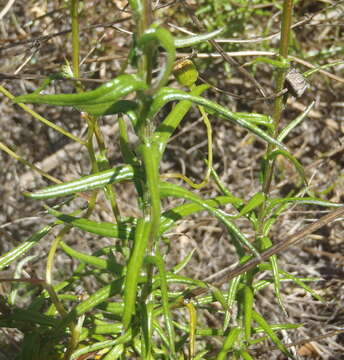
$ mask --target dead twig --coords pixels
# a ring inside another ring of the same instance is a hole
[[[344,215],[344,206],[332,212],[320,218],[320,219],[304,228],[288,238],[279,242],[267,250],[260,254],[260,258],[254,258],[242,265],[237,267],[233,270],[221,280],[212,286],[219,287],[232,279],[250,270],[264,261],[268,259],[272,256],[285,250],[306,236],[313,233],[324,226],[332,222],[340,217]],[[205,293],[209,290],[206,288],[196,288],[188,292],[183,296],[186,298],[192,298]]]

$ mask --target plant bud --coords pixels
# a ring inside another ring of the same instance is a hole
[[[175,77],[179,84],[187,87],[191,87],[197,80],[198,76],[198,72],[195,65],[194,64],[191,60],[187,59],[182,59],[175,64],[173,71],[173,73]]]

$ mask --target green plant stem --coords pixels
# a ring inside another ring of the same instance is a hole
[[[151,0],[129,0],[129,3],[132,9],[135,22],[137,24],[136,33],[137,39],[140,39],[146,30],[148,29],[152,22],[152,7]],[[138,68],[138,72],[141,78],[146,80],[146,82],[150,85],[152,77],[152,51],[146,51],[144,55],[140,58]]]
[[[94,125],[94,120],[87,116],[86,119],[88,125],[87,134],[86,147],[91,160],[92,172],[99,172],[96,156],[94,149],[93,141],[94,131],[95,123]]]
[[[71,22],[72,32],[72,63],[73,75],[76,79],[77,78],[79,77],[79,23],[78,18],[79,0],[71,0],[70,5]]]
[[[293,0],[284,0],[283,7],[282,23],[281,34],[281,38],[279,50],[280,57],[287,58],[288,56],[289,45],[290,39],[290,35],[292,19],[293,4]]]
[[[149,216],[151,224],[150,238],[149,243],[149,249],[152,250],[157,244],[157,242],[160,224],[161,209],[159,187],[159,164],[160,156],[157,145],[150,139],[142,146],[142,152],[143,160],[145,168],[146,179],[147,195],[150,197],[147,199],[148,205],[147,212],[146,216]]]
[[[93,125],[93,129],[95,137],[96,138],[100,154],[100,160],[104,163],[104,167],[100,170],[105,170],[110,169],[109,161],[107,159],[107,150],[102,132],[98,123],[97,118],[93,117],[87,115],[92,123]],[[111,207],[117,223],[121,223],[121,217],[116,197],[116,193],[112,185],[107,185],[105,191],[107,195],[111,205]]]
[[[151,0],[142,0],[142,4],[143,8],[141,13],[139,25],[140,26],[139,33],[141,37],[147,29],[148,29],[152,22],[152,7]],[[152,50],[152,46],[148,46],[146,50],[145,54],[142,59],[142,69],[145,75],[146,84],[150,84],[152,79],[152,70],[153,66],[152,62],[153,58]]]
[[[47,261],[46,272],[46,283],[45,287],[48,292],[57,310],[63,318],[69,313],[67,313],[53,288],[52,283],[52,276],[53,264],[57,248],[62,238],[71,230],[72,226],[67,225],[69,226],[65,226],[55,238],[50,248]],[[69,341],[69,344],[64,357],[65,360],[69,359],[72,353],[77,342],[79,332],[76,329],[75,323],[71,322],[70,326],[71,332],[71,337]]]
[[[288,54],[290,38],[293,4],[293,0],[284,0],[282,17],[281,34],[281,38],[279,50],[280,61],[288,61]],[[273,137],[277,138],[279,131],[279,127],[284,105],[283,102],[283,95],[282,95],[275,98],[273,108],[273,117],[274,126]],[[275,164],[275,159],[268,161],[264,178],[263,187],[263,192],[268,200],[273,176]],[[276,68],[276,92],[278,93],[283,90],[285,78],[288,68]],[[260,226],[258,235],[261,236],[264,221],[263,216],[265,206],[265,202],[260,208],[259,215],[259,220]],[[269,144],[267,150],[267,156],[275,149],[274,145]]]
[[[55,256],[56,251],[59,243],[62,238],[71,230],[72,226],[68,225],[66,225],[55,238],[50,248],[47,260],[46,271],[46,283],[50,286],[52,286],[52,278],[53,264]],[[67,314],[60,314],[64,316]]]

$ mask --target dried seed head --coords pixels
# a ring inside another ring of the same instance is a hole
[[[196,81],[198,77],[198,72],[194,64],[191,60],[187,59],[184,59],[177,62],[174,67],[173,72],[174,75],[179,84],[188,87],[192,86]]]
[[[301,73],[296,70],[297,69],[291,68],[293,69],[290,69],[286,76],[285,82],[285,86],[292,95],[298,98],[302,96],[309,85],[308,84],[306,80]]]

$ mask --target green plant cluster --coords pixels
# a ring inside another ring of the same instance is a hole
[[[250,350],[251,346],[269,339],[288,359],[293,357],[278,335],[278,331],[294,329],[301,325],[288,323],[270,324],[255,306],[255,296],[263,289],[272,284],[280,307],[285,312],[280,288],[283,281],[293,281],[317,299],[322,300],[305,282],[313,280],[299,278],[279,268],[277,254],[248,271],[232,279],[225,288],[184,276],[179,274],[193,256],[192,252],[172,268],[166,268],[163,248],[164,234],[174,228],[181,219],[204,210],[221,222],[227,231],[228,239],[234,244],[239,263],[244,264],[272,246],[270,232],[278,217],[294,203],[331,207],[341,206],[307,194],[307,183],[302,166],[282,141],[307,114],[303,114],[282,130],[278,129],[280,113],[284,105],[282,95],[276,99],[273,118],[263,114],[236,113],[204,97],[208,85],[194,85],[195,71],[185,83],[189,88],[183,90],[167,86],[176,60],[176,50],[216,36],[218,32],[176,40],[166,28],[149,21],[148,1],[143,0],[128,1],[137,25],[133,52],[139,55],[135,74],[119,74],[116,78],[92,91],[84,91],[79,87],[75,94],[42,95],[38,92],[14,98],[16,104],[31,103],[46,104],[56,106],[71,106],[80,111],[88,126],[87,139],[77,139],[88,150],[93,173],[79,179],[50,186],[25,195],[33,200],[65,198],[67,203],[80,196],[87,200],[87,207],[70,214],[63,213],[58,206],[46,210],[56,219],[17,247],[0,257],[0,270],[26,255],[39,242],[45,240],[55,227],[60,229],[53,241],[48,255],[45,279],[8,279],[8,281],[22,281],[44,288],[26,309],[21,309],[1,298],[2,313],[0,321],[1,326],[19,328],[25,335],[22,350],[17,359],[68,359],[72,360],[83,359],[86,355],[105,360],[116,359],[253,359]],[[242,127],[268,145],[261,167],[262,188],[249,199],[238,198],[228,190],[210,164],[210,173],[218,188],[219,196],[212,198],[206,198],[182,185],[171,182],[160,170],[167,143],[194,104],[198,106],[203,116],[208,112],[231,124]],[[294,167],[300,178],[300,190],[283,198],[270,197],[269,189],[277,155],[286,158]],[[117,239],[116,244],[89,254],[77,251],[64,242],[63,237],[74,227],[95,235]],[[98,121],[98,116],[117,115],[123,164],[110,164]],[[124,217],[118,208],[114,184],[131,181],[136,188],[137,202],[141,213],[140,217]],[[58,248],[80,264],[70,277],[55,285],[53,279],[54,257]],[[89,219],[101,190],[111,205],[116,222],[96,222]],[[220,18],[215,21],[225,24],[229,12],[237,11],[230,5],[220,1],[202,1],[203,11],[216,11]],[[202,311],[216,303],[223,320],[219,328],[210,328],[199,319]],[[99,288],[93,293],[76,294],[75,287],[91,274],[98,280]],[[236,225],[236,219],[247,219],[256,236],[253,242]],[[160,201],[165,198],[184,199],[184,203],[165,212]],[[135,148],[129,141],[126,121],[130,121],[140,142]],[[158,75],[153,76],[152,65],[163,51],[164,63]],[[157,122],[156,115],[170,102],[176,104],[161,122]],[[251,14],[246,7],[239,11],[239,21],[233,21],[238,27]],[[290,33],[287,19],[291,14],[286,5],[283,15],[284,32]],[[275,69],[281,81],[288,71],[288,64]],[[207,340],[215,337],[221,339],[221,346],[217,349],[212,348]],[[231,215],[222,209],[223,205],[230,205],[235,215]],[[184,291],[171,291],[172,285],[184,285]],[[270,276],[257,280],[261,272],[268,272]],[[116,259],[116,252],[125,259],[122,263]]]

